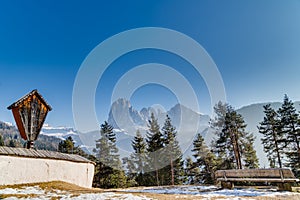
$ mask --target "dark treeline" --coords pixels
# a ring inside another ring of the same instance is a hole
[[[246,124],[242,116],[231,106],[225,103],[219,102],[214,108],[215,117],[210,122],[210,126],[214,132],[214,137],[211,144],[206,144],[200,133],[196,134],[193,144],[192,155],[184,160],[177,138],[177,132],[168,114],[163,125],[158,124],[158,121],[152,112],[148,125],[147,134],[143,137],[139,130],[136,133],[131,144],[134,150],[130,156],[120,159],[119,151],[116,144],[116,136],[111,125],[106,122],[100,125],[100,139],[96,141],[96,147],[94,150],[94,155],[88,155],[81,149],[75,146],[72,137],[58,143],[58,151],[65,153],[78,154],[96,162],[93,186],[101,188],[114,188],[134,186],[144,186],[192,184],[215,184],[214,174],[216,170],[223,169],[243,169],[258,168],[259,164],[254,145],[255,138],[252,133],[246,131]],[[264,106],[264,119],[258,124],[258,130],[262,135],[262,144],[269,160],[270,167],[289,167],[299,179],[300,175],[300,117],[294,106],[293,102],[285,95],[282,106],[278,110],[274,110],[270,104]],[[13,146],[17,146],[13,142],[16,136],[9,138],[5,135],[5,140],[0,136],[0,145]]]

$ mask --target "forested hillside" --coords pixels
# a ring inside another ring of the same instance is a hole
[[[23,147],[25,142],[21,137],[16,127],[4,122],[0,122],[0,146],[2,145],[6,146],[15,147]],[[58,145],[61,140],[60,138],[54,137],[44,135],[40,134],[37,141],[35,141],[34,145],[36,149],[45,150],[57,151],[58,149]]]

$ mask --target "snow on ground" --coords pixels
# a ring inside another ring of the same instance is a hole
[[[3,189],[0,190],[0,197],[1,199],[1,195],[8,195],[12,196],[4,199],[7,200],[19,200],[20,198],[15,197],[18,195],[25,195],[27,196],[22,199],[39,200],[49,200],[57,198],[64,200],[79,200],[83,199],[90,200],[120,200],[118,199],[127,200],[150,200],[150,199],[143,196],[130,194],[119,194],[111,192],[98,193],[82,194],[78,196],[75,196],[68,192],[64,191],[56,190],[51,192],[42,190],[42,189],[37,186],[35,187],[27,187],[20,189],[7,188]]]
[[[147,193],[166,194],[179,194],[194,195],[198,195],[200,191],[201,192],[209,191],[213,191],[217,190],[217,187],[215,186],[177,186],[173,187],[148,187],[133,189],[125,189],[121,191],[132,192],[142,192]]]
[[[118,199],[125,200],[150,200],[150,198],[147,198],[143,196],[138,196],[131,194],[118,194],[110,192],[110,193],[92,194],[83,194],[77,197],[72,198],[70,199],[76,200],[80,200],[84,199],[93,200],[105,199],[110,200],[120,200]]]
[[[268,189],[256,189],[252,188],[246,189],[235,189],[231,190],[223,189],[219,189],[215,186],[176,186],[174,187],[154,187],[130,189],[123,189],[122,191],[135,193],[136,192],[148,193],[165,194],[172,194],[189,195],[193,195],[209,199],[213,197],[222,197],[230,199],[232,199],[236,197],[273,197],[277,196],[292,195],[296,193],[288,192],[277,192],[276,190]]]
[[[220,189],[214,186],[192,186],[160,187],[143,187],[123,189],[119,189],[120,193],[114,192],[90,193],[78,195],[74,195],[68,191],[54,190],[50,191],[46,191],[42,189],[38,186],[32,187],[26,187],[19,189],[10,188],[0,189],[0,199],[2,195],[12,196],[5,199],[8,200],[16,200],[22,195],[23,199],[40,200],[60,199],[67,200],[67,199],[78,200],[84,199],[89,200],[98,200],[96,199],[107,200],[150,200],[150,199],[138,193],[166,194],[173,194],[177,196],[174,198],[181,198],[192,195],[197,199],[229,199],[240,200],[245,199],[249,200],[252,196],[254,199],[261,198],[271,197],[280,198],[280,197],[284,198],[290,195],[294,195],[298,193],[286,192],[278,192],[273,189],[238,189],[230,190]]]

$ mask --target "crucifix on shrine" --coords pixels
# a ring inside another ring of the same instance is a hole
[[[36,140],[41,130],[45,120],[48,112],[52,110],[51,106],[47,103],[37,90],[33,90],[33,91],[23,97],[8,107],[8,109],[12,111],[17,126],[19,131],[22,138],[27,141],[26,146],[27,149],[33,148],[34,141]]]

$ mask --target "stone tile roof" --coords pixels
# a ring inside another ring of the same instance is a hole
[[[39,158],[50,159],[63,160],[76,162],[85,163],[93,163],[93,162],[81,156],[74,154],[67,154],[58,152],[43,150],[39,150],[20,148],[16,148],[0,146],[0,155],[14,156],[19,157]]]

